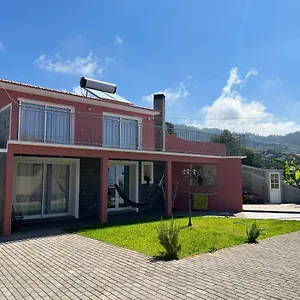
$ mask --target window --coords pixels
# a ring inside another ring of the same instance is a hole
[[[191,167],[196,169],[200,180],[197,183],[197,181],[193,179],[192,182],[192,186],[196,187],[200,185],[201,186],[212,186],[212,187],[217,185],[217,181],[216,166],[214,165],[194,165]]]
[[[111,148],[134,149],[138,149],[139,141],[139,129],[138,120],[134,119],[129,119],[120,117],[112,116],[103,116],[103,146]]]
[[[20,108],[19,138],[20,140],[29,141],[45,142],[65,144],[71,144],[71,109],[31,103],[22,102]]]

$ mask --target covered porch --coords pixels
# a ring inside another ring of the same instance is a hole
[[[214,185],[200,186],[192,186],[192,192],[215,193],[209,200],[209,210],[220,211],[238,211],[242,209],[241,157],[226,157],[162,152],[140,151],[122,151],[115,149],[91,149],[79,146],[75,147],[64,145],[54,147],[46,144],[20,144],[12,142],[8,144],[8,150],[6,158],[6,171],[5,194],[3,221],[3,235],[8,236],[11,231],[11,211],[15,196],[15,164],[19,157],[34,156],[42,160],[69,160],[77,163],[78,170],[69,175],[69,184],[71,188],[69,196],[70,200],[68,214],[76,218],[80,218],[88,215],[87,211],[90,210],[98,219],[100,223],[106,223],[108,219],[108,214],[118,211],[140,212],[157,210],[170,217],[175,209],[179,211],[186,211],[188,202],[188,184],[182,175],[182,169],[192,166],[213,166],[216,174]],[[163,176],[163,183],[164,197],[157,202],[144,207],[134,208],[130,207],[114,189],[112,184],[116,183],[121,186],[128,198],[137,203],[144,202],[149,195],[149,191],[159,184]],[[174,181],[178,183],[175,200],[174,197]]]

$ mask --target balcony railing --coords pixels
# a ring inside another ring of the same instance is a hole
[[[161,151],[223,156],[224,155],[239,155],[241,147],[244,143],[244,136],[235,137],[227,143],[213,143],[214,135],[197,131],[183,130],[176,130],[171,132],[165,128],[161,128],[148,123],[152,121],[146,120],[142,121],[130,117],[104,116],[88,113],[73,113],[69,111],[54,108],[38,109],[34,107],[20,106],[19,113],[19,118],[18,139],[23,141],[49,143],[56,144],[79,145],[85,146],[122,149],[152,151]]]

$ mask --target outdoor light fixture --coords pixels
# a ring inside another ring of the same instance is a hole
[[[183,175],[186,180],[187,180],[188,184],[188,191],[189,203],[188,201],[189,207],[189,218],[188,227],[191,227],[192,225],[191,215],[192,209],[192,204],[190,190],[190,181],[192,178],[197,180],[198,174],[197,170],[189,168],[190,169],[183,169],[182,172]]]

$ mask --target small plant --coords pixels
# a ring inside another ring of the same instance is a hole
[[[250,228],[248,227],[246,227],[246,231],[248,239],[247,238],[247,243],[257,243],[257,238],[260,236],[262,229],[258,228],[256,224],[256,222],[253,222]]]
[[[161,220],[159,227],[157,229],[159,242],[164,248],[164,252],[161,252],[161,257],[165,260],[171,260],[178,259],[179,254],[181,249],[181,246],[179,242],[179,234],[180,228],[177,226],[172,218],[169,225]]]
[[[207,251],[211,253],[216,251],[218,250],[217,245],[217,237],[215,232],[213,235],[213,240],[212,238],[213,243],[212,247],[208,248],[210,249]]]

